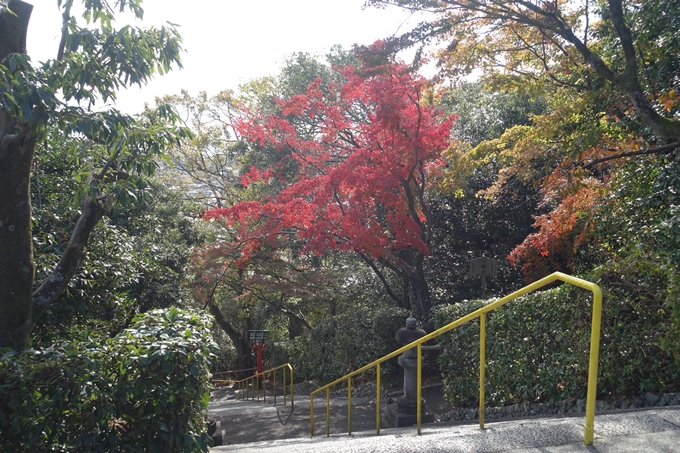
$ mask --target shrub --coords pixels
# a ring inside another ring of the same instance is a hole
[[[269,350],[271,361],[277,364],[290,362],[294,369],[296,382],[307,380],[314,380],[321,384],[330,382],[358,368],[391,352],[400,346],[394,338],[396,331],[403,326],[408,313],[402,309],[390,307],[383,307],[374,309],[366,308],[350,312],[327,319],[310,331],[292,341],[274,344]],[[389,376],[399,369],[395,359],[380,366],[383,375]]]
[[[159,310],[134,318],[132,327],[115,337],[96,344],[89,342],[67,342],[53,348],[18,352],[8,351],[0,358],[0,429],[2,440],[0,452],[40,451],[79,452],[88,451],[123,452],[206,452],[211,438],[207,434],[206,411],[209,400],[209,368],[213,353],[209,317],[199,312],[178,310],[172,307],[168,312]]]
[[[502,405],[541,401],[558,401],[570,398],[583,398],[586,392],[592,307],[592,297],[590,292],[568,285],[527,295],[487,315],[487,342],[486,399],[489,405]],[[617,265],[599,267],[588,279],[601,285],[604,296],[598,382],[598,395],[630,395],[645,391],[675,390],[680,380],[680,360],[660,348],[664,333],[673,328],[671,319],[653,298],[642,290],[617,286],[614,281],[622,279],[628,282],[653,281],[661,292],[665,290],[663,273],[658,266],[639,266],[626,270],[627,276],[620,275]],[[479,323],[472,321],[443,336],[441,341],[446,349],[439,359],[444,379],[445,396],[452,405],[473,406],[478,404],[479,382]],[[435,316],[436,325],[442,326],[482,306],[484,302],[473,301],[454,305],[438,307]]]

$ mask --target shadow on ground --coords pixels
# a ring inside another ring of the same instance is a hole
[[[212,391],[209,413],[212,418],[219,420],[223,434],[223,441],[225,445],[246,443],[277,439],[310,437],[311,433],[309,397],[297,395],[294,404],[294,409],[291,413],[291,401],[288,395],[286,407],[283,403],[282,392],[278,393],[276,407],[270,391],[266,401],[243,401],[238,398],[237,391],[231,388],[222,388]],[[376,431],[376,407],[374,398],[352,398],[351,432]],[[347,435],[349,431],[347,398],[331,398],[329,431],[331,436]],[[441,414],[452,410],[443,398],[441,385],[434,385],[423,389],[422,393],[425,400],[428,413]],[[315,436],[323,436],[327,434],[325,398],[314,397],[314,414]],[[381,429],[392,427],[386,415],[387,404],[381,402]]]

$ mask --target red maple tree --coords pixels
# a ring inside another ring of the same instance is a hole
[[[422,97],[426,81],[400,64],[389,64],[366,76],[351,68],[341,69],[345,84],[322,90],[320,79],[312,83],[304,94],[278,101],[280,115],[264,115],[252,112],[234,126],[245,139],[255,145],[274,147],[281,155],[280,165],[269,168],[254,168],[242,177],[242,183],[285,184],[278,193],[260,200],[239,203],[229,208],[213,209],[206,213],[206,218],[223,218],[229,224],[238,228],[238,242],[243,245],[240,258],[245,262],[253,251],[286,235],[304,243],[302,253],[322,254],[334,250],[355,252],[368,264],[382,282],[390,296],[401,306],[411,308],[410,295],[415,293],[423,314],[430,310],[431,304],[423,269],[424,258],[429,255],[430,229],[428,225],[430,214],[425,192],[444,162],[440,153],[449,146],[453,118],[424,103]],[[296,175],[288,182],[280,170],[282,162],[289,159],[295,161]],[[390,287],[389,272],[398,277],[400,292]]]

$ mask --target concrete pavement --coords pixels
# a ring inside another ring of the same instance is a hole
[[[401,453],[444,452],[476,453],[491,452],[530,453],[680,453],[680,407],[631,413],[596,415],[595,426],[596,437],[593,446],[583,446],[583,419],[574,417],[488,423],[484,431],[473,425],[459,426],[433,425],[424,426],[422,435],[418,436],[414,428],[383,429],[379,437],[373,432],[363,432],[352,436],[342,435],[288,439],[213,447],[210,452],[273,453],[312,453],[335,452],[358,453],[387,452]]]

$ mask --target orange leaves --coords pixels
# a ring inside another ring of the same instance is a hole
[[[658,99],[658,103],[662,106],[663,110],[670,111],[677,107],[680,101],[680,96],[678,96],[675,89],[671,89],[670,91],[661,93]]]
[[[549,213],[536,217],[534,226],[538,231],[529,235],[523,242],[510,253],[508,259],[513,266],[521,268],[528,282],[533,281],[555,271],[570,271],[577,246],[587,239],[589,233],[592,229],[595,215],[602,200],[603,192],[603,184],[591,178],[588,184],[584,184],[576,191],[564,197],[557,207]]]

